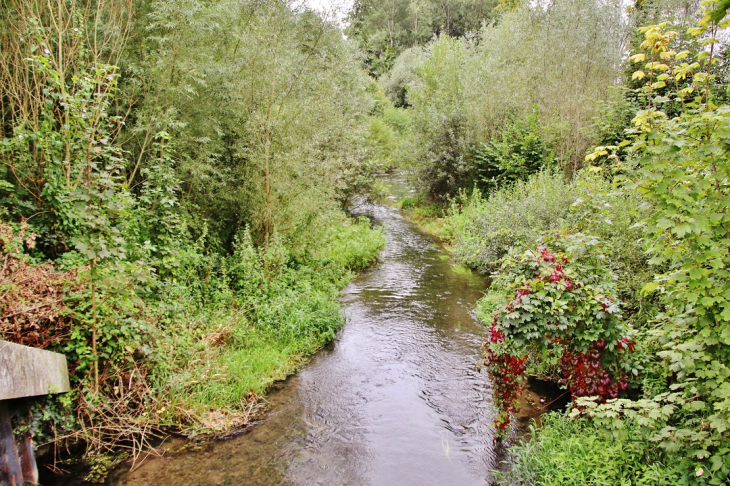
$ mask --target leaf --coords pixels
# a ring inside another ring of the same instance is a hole
[[[660,287],[660,284],[657,282],[651,282],[642,287],[641,291],[644,293],[649,293]]]
[[[645,72],[641,70],[637,71],[632,74],[632,80],[640,80],[644,78],[645,76]]]
[[[691,402],[690,406],[691,410],[696,411],[703,410],[707,407],[706,406],[705,402],[698,400]]]

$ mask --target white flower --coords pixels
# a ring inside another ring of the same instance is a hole
[[[704,471],[705,470],[701,467],[697,467],[696,470],[696,476],[699,477],[703,475]]]

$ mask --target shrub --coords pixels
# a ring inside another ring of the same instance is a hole
[[[590,189],[574,182],[566,181],[562,175],[553,171],[543,171],[522,182],[516,182],[513,186],[501,189],[485,197],[481,193],[476,191],[469,198],[462,198],[463,206],[455,206],[450,219],[456,233],[454,252],[462,262],[484,273],[490,273],[498,268],[500,259],[507,254],[510,248],[523,249],[534,247],[540,235],[545,231],[559,229],[568,219],[571,206],[581,197],[588,197]]]
[[[515,182],[527,179],[531,175],[551,166],[553,162],[553,155],[544,139],[536,113],[524,120],[515,118],[507,122],[501,133],[501,139],[488,142],[482,145],[475,155],[475,162],[477,178],[477,183],[482,190],[489,192]]]
[[[494,311],[485,361],[498,393],[502,410],[497,425],[502,429],[509,421],[509,413],[514,411],[524,380],[525,362],[534,354],[540,355],[547,351],[556,353],[559,358],[560,379],[569,389],[574,397],[597,396],[602,399],[615,398],[628,387],[628,373],[631,369],[625,353],[633,351],[634,343],[629,337],[631,330],[624,325],[614,286],[614,278],[606,264],[606,257],[602,254],[600,241],[594,237],[578,234],[558,233],[547,237],[536,252],[529,250],[521,254],[512,254],[504,260],[501,270],[493,284],[507,298]]]
[[[417,69],[423,64],[425,57],[424,48],[417,46],[406,50],[395,59],[392,69],[385,74],[380,78],[379,83],[384,88],[385,92],[396,107],[405,107],[409,106],[407,94],[409,88],[417,79]]]
[[[655,348],[654,367],[665,382],[656,381],[643,400],[621,400],[600,405],[585,403],[587,415],[599,426],[619,430],[627,421],[634,420],[641,425],[641,438],[661,450],[680,484],[726,484],[730,471],[730,365],[730,243],[729,192],[730,106],[718,106],[713,90],[713,55],[719,35],[717,22],[726,15],[727,5],[714,12],[715,2],[704,4],[704,18],[688,32],[704,46],[691,64],[684,59],[694,55],[688,50],[677,52],[682,46],[676,31],[666,31],[667,23],[642,28],[644,50],[630,58],[642,68],[631,77],[643,83],[635,92],[645,105],[633,120],[632,139],[619,144],[637,155],[640,170],[629,175],[630,187],[643,195],[655,210],[645,221],[644,238],[656,274],[644,288],[646,292],[657,290],[665,309],[655,317],[656,326],[650,334]],[[618,151],[620,146],[599,147],[587,159]],[[673,116],[672,110],[681,106],[681,116]]]

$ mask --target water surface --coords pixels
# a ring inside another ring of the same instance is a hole
[[[484,279],[457,266],[434,239],[420,231],[390,206],[365,204],[355,210],[383,226],[388,241],[377,265],[358,277],[342,292],[347,321],[336,341],[318,353],[304,369],[279,386],[270,396],[271,410],[266,419],[234,439],[206,443],[197,450],[175,453],[160,459],[149,460],[133,473],[117,473],[113,485],[318,485],[489,485],[491,470],[499,466],[500,443],[493,440],[492,423],[494,415],[487,375],[477,369],[487,332],[469,311],[485,289]]]

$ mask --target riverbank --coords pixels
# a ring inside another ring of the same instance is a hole
[[[447,204],[431,202],[425,196],[410,194],[390,203],[407,219],[416,225],[422,231],[437,239],[449,253],[463,272],[476,271],[473,264],[461,254],[455,252],[457,239],[467,237],[464,225],[473,219],[473,213],[462,214],[463,206],[481,202],[480,196],[464,197]],[[519,397],[514,419],[518,425],[518,434],[528,439],[530,427],[540,428],[542,424],[541,416],[546,413],[566,410],[571,398],[570,393],[562,387],[549,365],[537,361],[529,370],[529,377],[523,390]],[[489,285],[483,297],[475,303],[474,313],[482,325],[488,328],[492,320],[493,304]],[[489,272],[482,272],[482,276],[489,282],[490,278]]]
[[[407,179],[407,175],[401,172],[385,176],[381,175],[381,184],[387,186],[388,196],[381,199],[382,203],[399,210],[400,213],[417,226],[422,231],[438,239],[445,249],[450,250],[453,244],[455,235],[449,216],[451,205],[431,202],[426,197],[411,186]],[[388,181],[383,184],[383,180]]]
[[[385,240],[381,229],[373,228],[367,220],[343,218],[319,233],[319,245],[306,253],[306,259],[282,245],[273,245],[265,252],[243,243],[229,261],[210,274],[207,281],[166,281],[167,291],[162,301],[148,301],[141,316],[149,323],[139,344],[129,348],[129,370],[103,368],[101,394],[106,400],[89,400],[84,377],[77,369],[72,375],[76,384],[73,392],[64,398],[36,403],[31,410],[51,410],[51,425],[59,432],[56,437],[36,433],[38,444],[44,436],[51,442],[40,449],[46,452],[45,465],[60,472],[69,466],[65,462],[78,463],[78,455],[65,459],[62,451],[68,446],[85,456],[82,476],[91,481],[102,481],[110,468],[127,458],[134,466],[156,448],[162,438],[171,433],[193,439],[228,436],[261,417],[267,406],[266,395],[272,385],[297,371],[314,352],[333,339],[345,321],[338,298],[341,290],[358,273],[374,264]],[[66,479],[44,476],[43,484],[65,484]],[[207,283],[207,287],[195,289],[200,283]],[[74,421],[73,412],[83,415]]]
[[[267,485],[280,484],[388,484],[401,477],[414,484],[455,482],[481,485],[503,458],[503,444],[493,441],[491,426],[493,418],[488,380],[479,372],[480,346],[488,331],[473,318],[470,308],[481,295],[486,284],[476,273],[459,271],[438,243],[389,207],[365,205],[359,209],[377,225],[384,225],[387,244],[380,256],[380,263],[354,278],[340,297],[348,320],[335,342],[314,355],[313,359],[295,375],[276,385],[277,390],[269,396],[270,410],[263,421],[232,440],[205,442],[198,450],[172,451],[164,460],[149,459],[139,470],[114,476],[116,485],[151,484],[181,485],[204,483]]]

